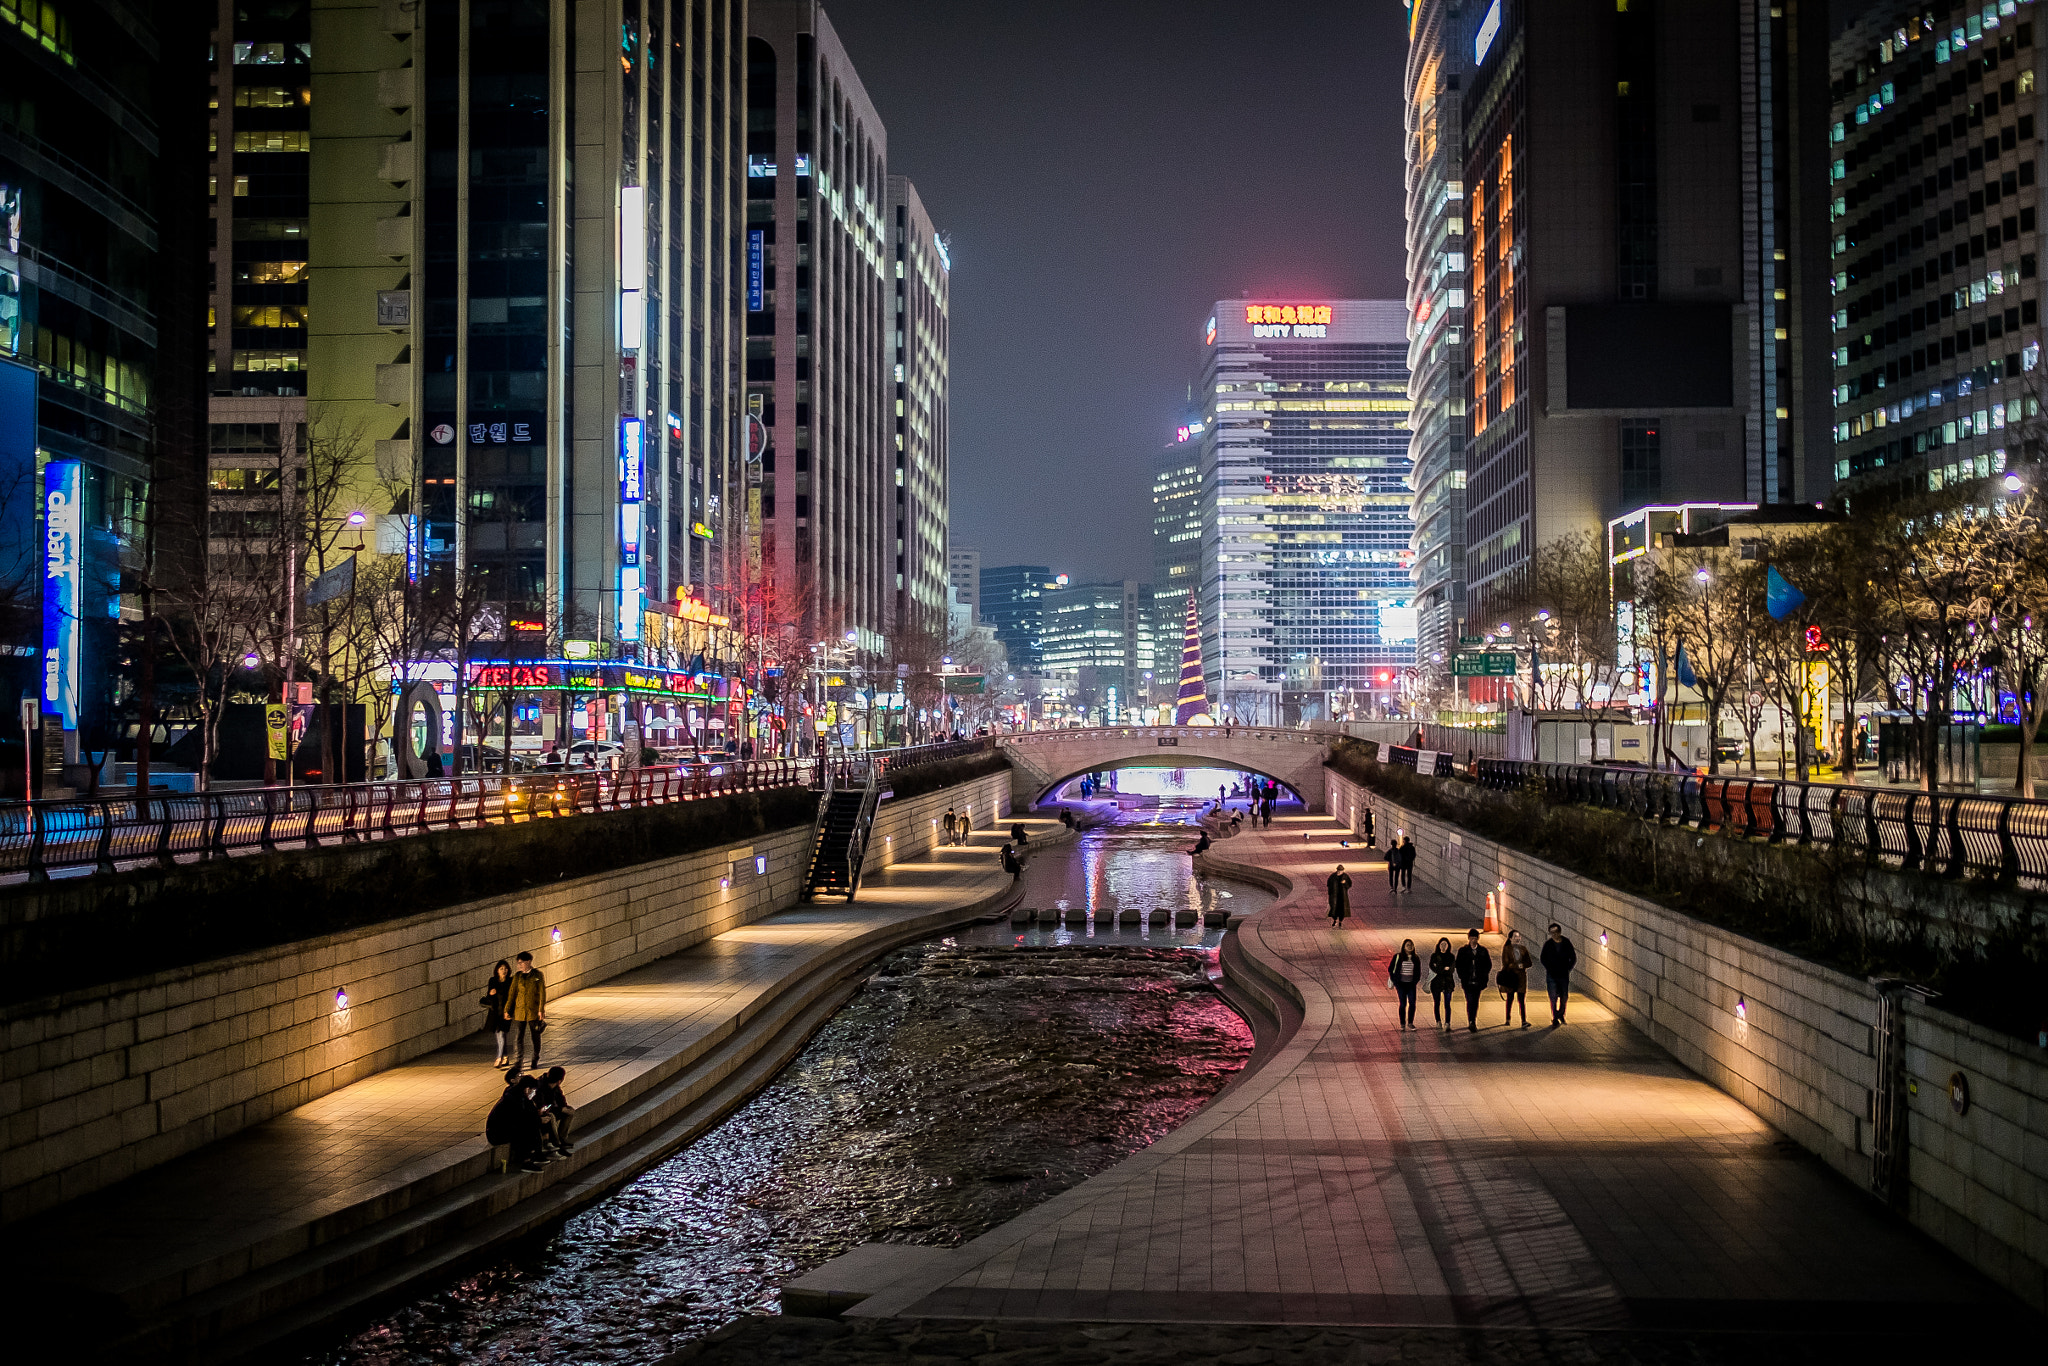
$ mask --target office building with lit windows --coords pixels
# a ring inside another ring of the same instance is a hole
[[[115,746],[127,702],[118,629],[139,614],[138,582],[169,583],[197,562],[203,506],[206,298],[200,263],[206,258],[208,10],[188,1],[0,4],[0,61],[8,76],[0,96],[0,586],[0,683],[21,698],[41,697],[39,772],[47,796],[81,783],[81,749]],[[145,558],[151,514],[157,522],[155,564]]]
[[[949,256],[913,184],[907,177],[888,176],[888,209],[894,294],[893,369],[894,398],[893,509],[895,556],[891,628],[920,638],[946,633],[946,590],[952,573],[947,551],[949,400]]]
[[[895,343],[898,315],[885,128],[820,5],[813,0],[756,0],[749,6],[746,236],[750,275],[746,349],[746,402],[766,426],[767,446],[760,465],[759,558],[771,596],[801,606],[809,637],[838,639],[851,630],[861,654],[880,655],[898,607]],[[905,463],[904,592],[911,588],[911,467]],[[908,438],[910,363],[906,346],[904,406]]]
[[[2037,395],[2041,302],[2039,218],[2042,204],[2043,61],[2035,5],[2003,4],[1880,6],[1844,32],[1833,46],[1832,205],[1834,472],[1848,498],[1911,495],[1995,475],[2006,466],[2007,427],[2022,414],[2028,392]]]
[[[1414,664],[1417,620],[1412,606],[1407,307],[1400,300],[1258,300],[1219,301],[1204,330],[1204,363],[1197,389],[1203,411],[1200,441],[1201,621],[1207,693],[1217,718],[1241,724],[1286,724],[1366,714]]]
[[[1046,592],[1041,602],[1041,669],[1065,697],[1073,713],[1109,725],[1127,722],[1155,700],[1156,663],[1154,595],[1152,586],[1130,580],[1063,585]]]
[[[1032,565],[1006,565],[981,568],[979,580],[980,620],[990,625],[1007,652],[1012,671],[1021,674],[1040,674],[1044,667],[1043,631],[1045,594],[1064,586],[1068,576],[1054,574],[1048,567]]]
[[[1406,72],[1405,140],[1409,354],[1413,471],[1414,571],[1419,667],[1432,678],[1447,677],[1462,625],[1465,593],[1465,398],[1463,387],[1466,282],[1463,180],[1462,83],[1472,55],[1468,21],[1476,6],[1444,0],[1417,0],[1410,10],[1410,44]]]
[[[1656,503],[1812,500],[1826,495],[1825,340],[1812,326],[1823,314],[1814,287],[1823,134],[1825,6],[1806,0],[1668,0],[1617,6],[1609,0],[1496,0],[1469,5],[1471,59],[1462,99],[1467,260],[1466,615],[1485,619],[1511,599],[1536,547],[1566,534],[1594,534],[1625,510]]]
[[[1207,425],[1201,418],[1194,418],[1176,428],[1175,439],[1165,446],[1155,462],[1151,493],[1154,608],[1156,621],[1174,623],[1184,619],[1188,597],[1198,592],[1202,580],[1203,544],[1201,464],[1202,437]]]
[[[406,490],[393,506],[365,510],[398,519],[388,550],[412,552],[437,582],[470,581],[470,594],[546,621],[550,635],[602,638],[629,652],[643,639],[645,608],[688,594],[727,612],[745,564],[740,400],[745,0],[626,0],[624,9],[533,0],[364,5],[354,0],[315,0],[312,68],[308,386],[313,440],[327,427],[373,445],[378,489],[393,481]]]

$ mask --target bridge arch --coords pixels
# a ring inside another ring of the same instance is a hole
[[[1254,727],[1103,727],[1019,733],[998,737],[998,744],[1011,765],[1013,802],[1035,806],[1063,784],[1089,772],[1132,767],[1177,768],[1211,767],[1248,772],[1272,779],[1296,795],[1310,812],[1323,809],[1323,764],[1328,754],[1329,736],[1323,732]]]

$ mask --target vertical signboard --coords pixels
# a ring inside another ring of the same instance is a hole
[[[642,420],[628,416],[620,422],[619,464],[620,480],[618,623],[617,636],[623,642],[639,641],[642,633],[641,619],[644,608],[643,575],[640,552],[644,482],[644,430]]]
[[[60,716],[63,730],[77,729],[83,598],[82,492],[83,464],[76,460],[49,461],[44,470],[43,500],[44,522],[43,589],[43,713]]]
[[[748,232],[747,247],[747,309],[751,314],[765,311],[765,232],[761,229],[753,229]]]
[[[641,292],[647,273],[645,189],[640,186],[621,187],[619,198],[620,344],[624,351],[637,351],[644,345],[646,314]]]
[[[29,367],[0,360],[0,584],[24,602],[31,601],[41,575],[43,555],[38,536],[39,491],[36,474],[37,414],[37,373]],[[33,615],[21,614],[18,635],[0,640],[0,649],[9,658],[33,658],[38,652],[37,625]],[[31,686],[27,677],[7,680],[25,689]]]

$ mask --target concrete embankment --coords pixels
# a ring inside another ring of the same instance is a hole
[[[860,899],[791,909],[809,827],[390,924],[104,989],[100,1010],[124,1011],[142,1040],[116,1045],[102,1023],[101,1054],[138,1071],[138,1104],[179,1119],[184,1156],[158,1155],[152,1169],[13,1223],[9,1272],[72,1323],[108,1352],[221,1357],[417,1281],[596,1198],[696,1134],[772,1075],[831,1012],[875,953],[1002,905],[1013,894],[988,833],[966,848],[933,849],[939,814],[950,805],[986,829],[1005,815],[1008,777],[998,774],[880,807]],[[479,1133],[500,1082],[475,1002],[492,961],[529,949],[550,981],[549,1060],[569,1067],[581,1141],[573,1158],[536,1173],[493,1174],[498,1159]],[[261,1122],[240,1088],[285,1082],[277,1057],[306,1056],[299,1081],[312,1094]],[[201,1091],[222,1106],[188,1115],[152,1096],[206,1072],[242,1081]],[[145,1041],[187,1052],[181,1060],[138,1051]],[[33,1018],[47,1031],[76,1001]],[[1064,838],[1058,827],[1033,821],[1035,840]],[[39,1159],[62,1162],[54,1144]]]
[[[1333,819],[1359,831],[1370,809],[1380,831],[1405,828],[1417,847],[1416,878],[1476,914],[1491,892],[1502,906],[1502,926],[1539,945],[1554,920],[1575,943],[1579,959],[1572,985],[1640,1029],[1685,1065],[1860,1185],[1871,1181],[1884,1016],[1874,985],[1592,880],[1402,806],[1331,770],[1326,804]],[[1971,1023],[1907,994],[1892,1022],[1903,1033],[1895,1092],[1906,1109],[1901,1204],[1910,1221],[2038,1310],[2048,1305],[2048,1053]]]

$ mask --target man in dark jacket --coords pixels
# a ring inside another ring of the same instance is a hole
[[[1481,996],[1491,979],[1492,965],[1489,950],[1480,942],[1480,932],[1475,929],[1468,931],[1468,942],[1457,953],[1457,977],[1465,993],[1468,1012],[1468,1031],[1476,1032],[1476,1018]]]
[[[513,1161],[529,1172],[541,1170],[545,1164],[542,1148],[542,1125],[533,1095],[536,1085],[534,1078],[513,1074],[487,1118],[485,1136],[492,1145],[510,1145]]]
[[[535,1091],[535,1100],[544,1119],[552,1121],[551,1143],[564,1156],[573,1149],[569,1136],[576,1110],[566,1102],[563,1090],[566,1074],[564,1068],[558,1065],[550,1068],[540,1079]]]
[[[1576,951],[1570,940],[1565,937],[1558,923],[1552,922],[1548,928],[1549,936],[1540,953],[1540,960],[1546,972],[1548,993],[1552,1014],[1552,1027],[1565,1024],[1569,990],[1569,976],[1576,964]]]

